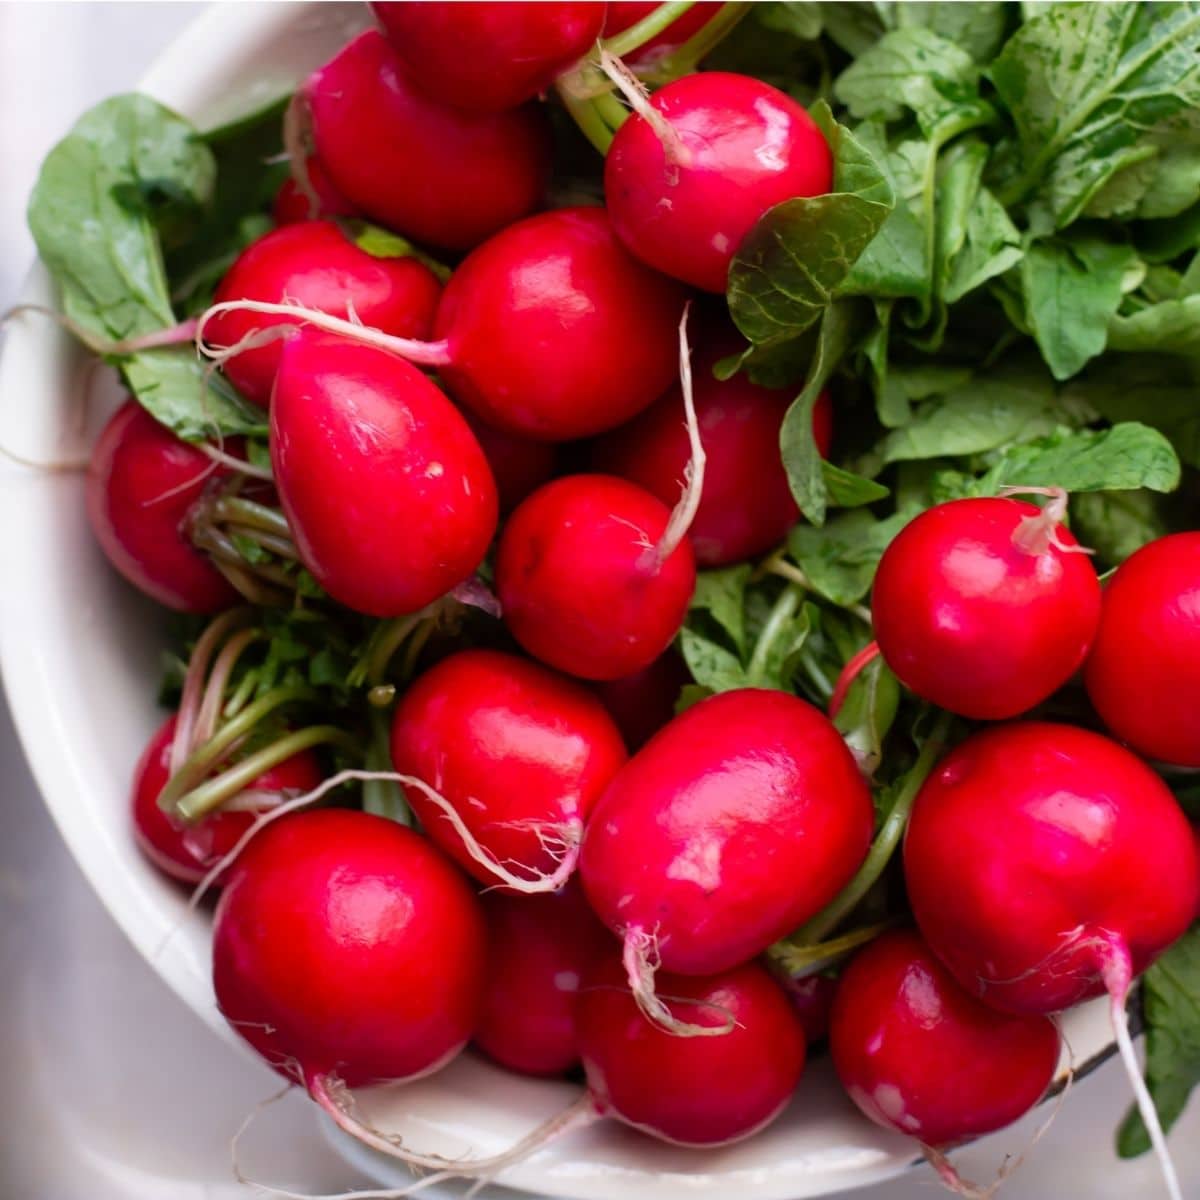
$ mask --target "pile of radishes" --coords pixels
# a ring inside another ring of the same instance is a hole
[[[1012,1122],[1042,1099],[1060,1064],[1057,1013],[1106,993],[1123,1051],[1130,986],[1200,915],[1198,840],[1156,766],[1200,768],[1200,533],[1175,533],[1138,550],[1104,583],[1069,529],[1058,483],[927,506],[886,546],[867,611],[853,612],[828,712],[782,686],[697,689],[677,647],[703,567],[790,575],[791,605],[752,615],[760,628],[800,612],[807,580],[776,551],[800,518],[780,453],[780,430],[795,391],[750,381],[722,294],[742,242],[772,206],[834,188],[834,153],[802,105],[753,76],[694,68],[748,5],[375,3],[377,22],[306,80],[285,116],[293,176],[274,201],[275,226],[241,249],[188,337],[244,400],[262,408],[268,436],[182,442],[131,399],[109,422],[94,451],[86,495],[96,537],[119,572],[162,606],[212,619],[187,625],[169,690],[176,702],[136,768],[133,827],[151,861],[178,880],[221,888],[214,924],[214,986],[222,1012],[242,1037],[359,1138],[421,1167],[488,1176],[514,1158],[450,1163],[400,1146],[356,1116],[347,1089],[416,1078],[441,1068],[469,1045],[511,1071],[548,1076],[583,1070],[586,1098],[550,1134],[602,1115],[679,1145],[712,1146],[751,1136],[778,1116],[803,1080],[807,1045],[825,1041],[851,1100],[873,1121],[917,1139],[960,1188],[941,1151]],[[919,712],[903,739],[910,769],[872,801],[871,760],[831,718],[887,667]],[[841,427],[836,391],[814,404],[812,441],[827,458]],[[1093,709],[1065,720],[1047,706],[1080,673]],[[577,203],[584,140],[608,151],[590,164],[595,203]],[[1179,1195],[1145,1091],[1141,1110]],[[390,231],[365,249],[358,218]]]

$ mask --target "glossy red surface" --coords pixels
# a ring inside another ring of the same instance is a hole
[[[233,1027],[277,1071],[306,1082],[333,1072],[349,1086],[413,1078],[445,1064],[467,1043],[478,1014],[486,951],[484,922],[478,901],[460,874],[422,836],[394,822],[357,811],[331,809],[292,814],[267,827],[250,844],[233,871],[215,913],[213,961],[214,985],[220,1010]]]
[[[1200,708],[1189,699],[1200,693],[1200,531],[1162,537],[1139,550],[1122,564],[1104,589],[1099,631],[1084,669],[1089,697],[1112,734],[1146,757],[1184,767],[1200,767]]]
[[[596,960],[615,951],[614,940],[589,909],[577,882],[572,880],[558,893],[518,896],[490,890],[481,897],[488,928],[488,958],[482,1008],[473,1043],[499,1064],[522,1074],[547,1075],[561,1074],[579,1061],[575,1022],[575,1001],[582,977]]]
[[[816,913],[848,882],[867,852],[875,820],[870,794],[849,750],[828,718],[807,702],[782,692],[744,688],[720,694],[691,707],[657,734],[618,774],[601,799],[586,830],[579,870],[589,899],[601,919],[618,935],[636,927],[656,935],[665,970],[705,975],[746,961]]]
[[[1053,1013],[1106,990],[1100,974],[1122,948],[1129,949],[1134,973],[1142,971],[1190,925],[1200,906],[1200,860],[1190,827],[1165,783],[1135,756],[1111,740],[1081,728],[1041,722],[1018,722],[975,734],[950,753],[927,780],[915,800],[904,847],[905,875],[914,916],[930,947],[966,989],[1006,1012]]]
[[[623,58],[627,65],[637,65],[649,62],[682,45],[703,27],[722,7],[722,3],[701,1],[696,3],[660,33]],[[647,16],[659,6],[659,0],[615,0],[609,3],[603,30],[603,37],[610,37],[627,29]]]
[[[236,591],[187,537],[188,514],[221,470],[203,452],[179,439],[152,418],[136,401],[129,400],[111,417],[94,446],[87,473],[86,506],[90,526],[109,561],[134,586],[164,606],[183,612],[211,613],[232,605],[237,599]]]
[[[782,990],[764,968],[751,962],[707,978],[659,975],[659,988],[679,1020],[717,1028],[733,1017],[736,1026],[721,1036],[681,1037],[654,1027],[638,1010],[626,984],[619,958],[613,953],[586,978],[576,1008],[579,1044],[590,1089],[601,1111],[660,1139],[684,1145],[713,1146],[740,1140],[767,1126],[783,1109],[800,1080],[805,1061],[804,1033]]]
[[[415,612],[470,576],[486,553],[497,524],[496,489],[485,457],[464,419],[444,395],[417,369],[388,352],[330,336],[307,333],[288,339],[283,348],[269,415],[271,458],[280,499],[303,563],[334,600],[375,617]]]
[[[278,226],[316,219],[339,216],[356,216],[358,211],[334,188],[318,158],[314,155],[308,155],[305,164],[309,182],[318,200],[317,212],[313,212],[309,200],[290,176],[280,187],[272,204],[272,218]]]
[[[746,235],[766,210],[792,197],[824,195],[833,184],[832,154],[821,131],[798,103],[769,85],[751,77],[723,72],[702,72],[680,78],[655,92],[650,102],[675,130],[686,160],[668,162],[661,139],[642,116],[631,116],[615,135],[605,162],[605,198],[616,234],[639,259],[673,277],[712,292],[725,292],[729,265]]]
[[[501,430],[487,424],[468,410],[462,412],[487,458],[496,482],[501,513],[510,512],[531,493],[554,476],[559,464],[559,450],[555,444],[537,441]]]
[[[709,567],[726,565],[760,555],[779,542],[800,518],[781,458],[779,440],[782,421],[795,396],[795,389],[774,390],[754,385],[743,373],[721,382],[712,373],[713,364],[732,350],[734,342],[722,338],[694,354],[693,395],[701,438],[707,458],[701,502],[689,534],[698,565]],[[686,467],[691,455],[681,390],[678,384],[630,422],[599,439],[593,449],[593,467],[632,480],[671,507],[679,500]],[[826,457],[832,438],[832,409],[828,393],[822,391],[814,408],[813,425],[819,450]]]
[[[836,1071],[852,1100],[872,1121],[935,1147],[994,1131],[1011,1123],[1036,1104],[1051,1083],[1061,1050],[1058,1029],[1049,1017],[1000,1014],[964,991],[913,931],[901,930],[883,934],[856,955],[840,979],[832,1014],[829,1042]]]
[[[925,511],[902,530],[885,551],[876,574],[872,594],[872,612],[876,641],[889,668],[917,695],[957,714],[978,719],[1000,719],[1019,715],[1049,697],[1080,668],[1097,630],[1100,612],[1100,587],[1094,568],[1086,554],[1065,552],[1051,546],[1039,554],[1024,550],[1013,541],[1019,527],[1041,511],[1028,502],[1001,498],[953,500]],[[1077,544],[1065,527],[1057,533],[1067,547]]]
[[[681,626],[695,586],[695,563],[686,539],[656,568],[653,549],[667,526],[670,511],[650,494],[626,481],[603,475],[572,475],[555,480],[532,494],[512,513],[501,535],[495,563],[495,582],[506,626],[526,651],[547,664],[586,680],[616,679],[646,667],[665,651]]]
[[[403,695],[393,718],[390,749],[396,771],[423,779],[452,805],[479,844],[517,875],[551,874],[559,861],[539,839],[538,826],[551,837],[569,822],[584,822],[610,780],[627,756],[618,730],[598,700],[585,687],[535,663],[505,653],[482,649],[456,652],[423,674]],[[415,788],[408,788],[408,800],[429,837],[479,881],[493,886],[499,877],[468,854],[460,837],[434,804]]]
[[[409,77],[424,93],[441,104],[474,112],[496,112],[514,107],[550,88],[556,76],[590,49],[601,32],[606,10],[605,3],[555,0],[494,2],[421,0],[417,2],[374,2],[371,6]]]
[[[412,257],[380,258],[361,250],[331,221],[305,221],[271,231],[242,251],[215,291],[214,302],[253,300],[277,304],[286,301],[345,319],[355,314],[363,324],[397,336],[424,339],[430,334],[441,288],[430,269]],[[242,395],[263,408],[268,405],[282,347],[282,339],[242,352],[224,363],[224,372]],[[240,311],[219,314],[206,325],[206,340],[214,345],[232,346],[256,331],[290,324],[287,317]]]
[[[650,404],[674,379],[678,370],[678,326],[684,301],[683,289],[637,262],[617,243],[602,207],[561,209],[517,223],[481,246],[461,264],[445,290],[435,323],[435,338],[449,338],[452,363],[441,371],[450,394],[496,428],[547,441],[569,440],[613,428]]]
[[[431,102],[408,81],[396,56],[378,31],[367,31],[309,78],[303,89],[310,108],[316,151],[334,188],[365,216],[416,240],[452,250],[467,249],[540,206],[550,167],[550,141],[544,114],[533,104],[494,114],[469,114]]]
[[[693,680],[680,654],[673,648],[669,648],[648,666],[637,672],[612,680],[595,682],[592,687],[616,723],[628,748],[634,752],[674,717],[676,705],[683,687]]]
[[[131,799],[133,830],[140,849],[160,870],[174,878],[193,885],[200,882],[215,863],[231,852],[262,810],[219,811],[191,826],[177,825],[158,807],[158,797],[168,781],[171,744],[177,719],[173,714],[166,719],[148,743],[135,770]],[[318,787],[323,777],[318,760],[311,751],[302,751],[259,776],[246,790],[269,797],[282,794],[299,795]]]

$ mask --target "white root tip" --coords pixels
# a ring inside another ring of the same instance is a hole
[[[1075,543],[1067,543],[1061,536],[1061,526],[1066,516],[1069,496],[1065,489],[1058,487],[1014,486],[1003,486],[998,491],[998,495],[1005,498],[1021,495],[1038,495],[1050,497],[1049,501],[1038,515],[1025,518],[1018,526],[1013,535],[1013,542],[1020,550],[1033,555],[1040,555],[1053,548],[1064,554],[1077,554],[1092,555],[1096,551]]]
[[[1128,948],[1116,938],[1109,938],[1102,973],[1110,998],[1110,1019],[1119,1054],[1135,1096],[1136,1103],[1158,1160],[1169,1200],[1184,1200],[1177,1172],[1170,1153],[1155,1104],[1145,1084],[1128,1028],[1126,1002],[1132,981],[1132,966]]]
[[[655,990],[655,976],[660,965],[657,938],[639,927],[632,927],[625,932],[622,961],[633,997],[640,1012],[656,1028],[680,1037],[698,1037],[723,1036],[731,1032],[737,1023],[732,1014],[716,1005],[705,1005],[723,1013],[725,1018],[720,1025],[701,1025],[679,1020]],[[699,1002],[686,1000],[691,1005]]]
[[[445,340],[430,342],[395,337],[351,319],[338,317],[288,301],[273,303],[245,299],[222,302],[211,306],[197,320],[194,338],[197,350],[201,356],[219,363],[239,352],[253,347],[248,337],[233,347],[222,347],[209,344],[206,339],[206,330],[212,319],[226,312],[247,312],[288,318],[294,322],[339,335],[353,341],[387,351],[416,364],[430,366],[445,366],[450,360],[448,344]],[[267,329],[252,333],[249,338],[265,333],[277,338],[281,333]]]
[[[703,446],[694,401],[690,350],[687,333],[687,326],[691,302],[685,304],[679,327],[679,363],[680,379],[690,450],[690,459],[686,467],[683,488],[680,498],[672,512],[663,534],[654,550],[652,561],[653,570],[657,572],[684,540],[694,521],[702,500],[706,466],[706,453]]]
[[[620,92],[632,110],[648,124],[662,145],[666,162],[671,171],[670,183],[677,182],[678,168],[688,166],[693,157],[678,132],[671,123],[650,101],[647,88],[621,59],[600,46],[599,55],[599,67]]]

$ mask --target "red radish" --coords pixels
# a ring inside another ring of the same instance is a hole
[[[1057,525],[1066,497],[1061,493],[1044,509],[1010,498],[963,499],[937,505],[917,517],[893,540],[880,561],[873,586],[872,609],[875,637],[888,667],[918,696],[960,715],[977,719],[1003,719],[1023,713],[1055,692],[1079,669],[1096,633],[1100,612],[1100,588],[1094,568],[1069,532]]]
[[[189,516],[211,481],[225,473],[200,449],[179,439],[130,399],[108,421],[93,450],[87,476],[86,505],[91,528],[110,562],[133,585],[163,605],[184,612],[206,613],[219,611],[237,601],[237,593],[211,561],[192,545],[188,535]]]
[[[410,2],[374,2],[371,6],[406,74],[421,91],[440,104],[473,112],[495,112],[516,107],[551,86],[556,76],[585,54],[597,40],[605,19],[606,4],[576,0],[544,0],[540,2],[478,2],[470,0]]]
[[[453,275],[438,311],[434,335],[446,340],[447,364],[441,370],[451,394],[493,426],[526,436],[554,441],[580,438],[617,426],[650,404],[670,383],[676,373],[678,324],[685,297],[679,287],[635,262],[618,243],[603,208],[580,207],[538,215],[505,230],[470,255]]]
[[[794,390],[773,390],[755,385],[742,373],[721,382],[712,373],[712,365],[734,349],[733,340],[720,336],[709,342],[695,365],[695,408],[707,459],[704,493],[689,535],[698,565],[711,567],[729,564],[760,555],[780,541],[800,518],[780,455],[779,438],[782,421],[794,397]],[[629,423],[601,438],[594,447],[594,468],[627,478],[668,504],[674,503],[690,452],[678,386]],[[821,393],[814,409],[813,424],[818,450],[826,457],[832,438],[832,409],[827,391]]]
[[[309,187],[314,194],[311,200],[294,178],[289,178],[280,187],[272,204],[272,218],[280,226],[321,218],[358,215],[354,207],[339,194],[330,182],[323,166],[315,155],[309,155],[304,162],[304,169]]]
[[[805,1062],[804,1033],[782,989],[762,966],[750,962],[708,977],[661,976],[660,981],[677,1021],[692,1023],[725,1036],[693,1041],[680,1039],[648,1022],[627,990],[620,961],[613,954],[585,979],[576,1007],[578,1039],[590,1090],[600,1114],[610,1116],[665,1141],[688,1146],[716,1146],[740,1140],[764,1128],[783,1110],[799,1082]]]
[[[591,911],[574,880],[559,892],[536,896],[514,896],[493,890],[482,897],[488,932],[488,955],[482,1011],[473,1037],[476,1045],[500,1065],[528,1075],[558,1075],[579,1062],[574,1013],[575,1002],[581,979],[593,963],[613,950],[612,938]]]
[[[747,961],[823,908],[855,874],[870,845],[874,822],[872,798],[848,748],[830,721],[813,706],[784,692],[742,688],[701,701],[668,724],[615,776],[586,828],[579,868],[587,896],[603,922],[624,938],[628,976],[643,1009],[659,1023],[670,1023],[653,991],[653,963],[686,975],[711,974]]]
[[[593,684],[593,689],[615,721],[629,749],[635,752],[674,717],[676,705],[683,687],[692,681],[690,673],[679,654],[671,647],[648,666],[630,675]]]
[[[705,2],[701,1],[694,4],[660,33],[650,39],[632,53],[624,55],[624,61],[631,66],[648,64],[662,58],[686,42],[710,21],[723,6],[718,2]],[[625,31],[651,14],[659,5],[659,0],[614,0],[609,4],[602,35],[607,38]]]
[[[165,874],[192,885],[202,881],[211,867],[231,852],[259,815],[291,794],[307,793],[318,786],[324,776],[312,751],[302,751],[260,775],[246,790],[247,806],[221,810],[192,826],[177,825],[160,808],[157,801],[171,773],[171,753],[177,719],[173,713],[165,720],[148,743],[135,770],[132,794],[132,815],[135,837],[142,852]]]
[[[1037,1103],[1051,1084],[1060,1054],[1059,1029],[1048,1016],[1000,1014],[963,990],[915,932],[899,930],[884,934],[857,954],[839,980],[832,1011],[830,1045],[835,1068],[851,1099],[872,1121],[936,1148],[993,1131],[1012,1123]]]
[[[376,1082],[412,1079],[434,1071],[458,1054],[475,1028],[484,981],[485,929],[479,903],[464,880],[423,837],[400,825],[362,812],[334,809],[291,814],[268,826],[251,841],[232,870],[215,915],[212,979],[220,1009],[233,1028],[279,1072],[302,1083],[343,1128],[357,1132],[343,1089]]]
[[[271,231],[245,249],[226,273],[213,298],[216,304],[242,300],[284,302],[358,321],[401,337],[424,338],[430,334],[441,288],[431,269],[412,257],[377,257],[357,247],[332,221],[306,221]],[[243,396],[264,408],[268,405],[281,351],[281,340],[275,339],[223,359],[224,372]],[[289,326],[288,318],[235,309],[218,313],[206,325],[207,336],[222,346],[236,347],[262,330]]]
[[[554,890],[574,871],[583,826],[598,798],[627,757],[620,734],[598,700],[585,687],[513,655],[474,648],[453,654],[422,675],[401,698],[391,726],[391,753],[396,772],[423,780],[443,801],[439,805],[424,791],[408,787],[408,799],[430,839],[484,884],[506,883],[521,890]]]
[[[495,486],[483,452],[458,411],[420,371],[388,352],[311,331],[283,342],[271,407],[270,436],[271,457],[280,498],[302,561],[334,600],[358,611],[382,617],[415,612],[469,577],[485,555],[498,522]]]
[[[501,535],[495,564],[495,583],[506,625],[523,648],[540,660],[583,679],[617,679],[646,667],[665,651],[681,626],[696,583],[692,549],[683,538],[661,562],[655,548],[666,536],[672,513],[659,500],[627,481],[604,475],[575,475],[553,481],[532,494],[511,515]]]
[[[554,476],[559,466],[559,449],[552,443],[536,441],[497,429],[485,423],[467,410],[464,414],[490,465],[497,485],[501,513],[509,513],[531,493]]]
[[[1189,532],[1163,537],[1138,550],[1122,564],[1105,587],[1099,631],[1085,666],[1085,682],[1092,702],[1111,732],[1143,756],[1184,767],[1200,767],[1200,712],[1185,698],[1194,695],[1200,683],[1200,533]]]
[[[544,213],[511,226],[466,257],[444,291],[435,323],[436,342],[423,342],[395,337],[348,320],[292,305],[247,301],[212,307],[198,323],[197,342],[204,349],[205,327],[224,313],[238,310],[280,316],[388,350],[416,363],[437,368],[453,396],[494,428],[544,441],[571,440],[615,427],[652,402],[668,386],[676,367],[676,331],[685,302],[681,288],[637,263],[616,243],[603,208],[583,207]]]
[[[1111,999],[1111,1022],[1152,1140],[1162,1159],[1172,1196],[1180,1196],[1156,1116],[1139,1071],[1123,1014],[1130,983],[1184,932],[1200,910],[1200,853],[1185,817],[1164,782],[1130,752],[1100,735],[1073,726],[1021,721],[976,734],[949,754],[924,784],[914,804],[904,847],[905,873],[914,916],[931,949],[966,989],[1001,1011],[1050,1014],[1107,991]]]
[[[406,77],[401,64],[379,31],[367,31],[306,80],[300,94],[309,111],[316,152],[334,189],[366,216],[415,239],[450,249],[467,249],[540,206],[549,170],[550,142],[544,116],[534,104],[494,114],[470,114],[440,105],[424,96]]]
[[[617,237],[641,260],[671,276],[712,292],[725,292],[729,265],[746,235],[768,209],[786,200],[828,193],[833,179],[832,153],[820,130],[799,103],[759,79],[725,72],[704,72],[683,77],[658,90],[649,100],[630,91],[638,110],[616,133],[605,162],[605,198]]]
[[[804,1030],[807,1043],[811,1045],[825,1038],[828,1032],[831,1012],[838,981],[829,975],[814,974],[797,979],[784,979],[784,986]]]

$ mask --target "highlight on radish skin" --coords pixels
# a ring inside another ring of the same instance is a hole
[[[1124,1006],[1130,982],[1185,932],[1200,906],[1200,852],[1187,820],[1164,782],[1133,754],[1103,736],[1076,727],[1040,722],[1018,722],[978,733],[952,751],[926,781],[915,801],[904,845],[905,874],[914,915],[927,944],[965,988],[995,1008],[1014,1013],[1053,1013],[1108,992],[1114,1033],[1172,1195],[1180,1195],[1157,1115],[1142,1082],[1125,1023]]]
[[[561,886],[574,869],[584,825],[601,794],[627,757],[620,733],[598,699],[580,684],[512,654],[471,648],[451,655],[423,674],[403,695],[393,717],[390,744],[395,771],[424,780],[429,789],[405,788],[411,805],[429,838],[483,884],[517,886],[523,891],[551,891]]]

